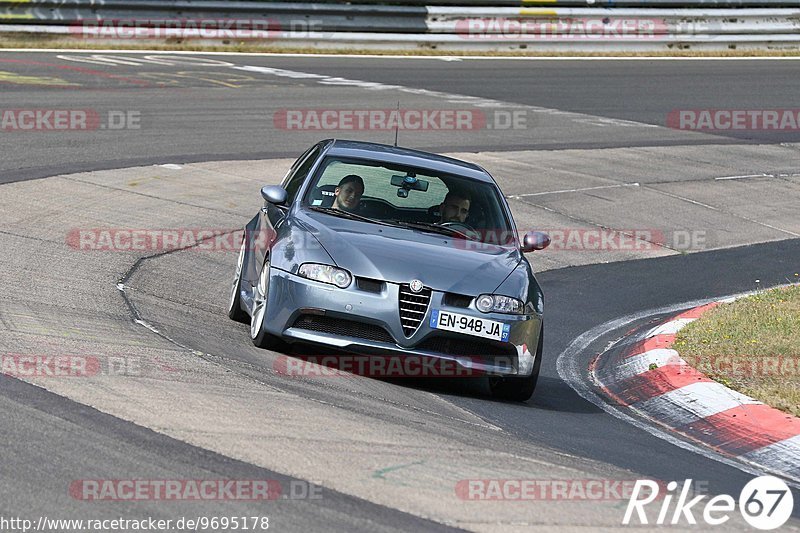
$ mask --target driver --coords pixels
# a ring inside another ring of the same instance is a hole
[[[464,223],[469,215],[470,205],[471,201],[469,196],[465,192],[449,191],[440,206],[441,223],[451,222]]]
[[[350,212],[354,212],[359,208],[360,201],[365,189],[363,180],[359,175],[351,174],[342,178],[334,191],[334,200],[331,208]]]

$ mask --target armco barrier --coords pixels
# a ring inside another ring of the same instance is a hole
[[[268,41],[271,46],[294,47],[394,49],[590,51],[682,49],[759,48],[800,48],[800,5],[779,0],[710,1],[706,0],[655,0],[621,1],[585,0],[514,2],[479,0],[459,0],[459,5],[423,5],[415,0],[405,0],[394,5],[203,0],[69,0],[36,0],[16,1],[0,0],[0,32],[59,35],[65,38],[101,39],[125,44],[146,38],[164,38],[169,41],[215,44],[253,40]],[[122,31],[113,36],[96,29],[108,24],[125,28],[191,26],[190,21],[201,21],[204,27],[234,23],[237,28],[255,27],[266,31],[234,34],[224,32],[156,31],[146,35]],[[535,7],[536,2],[547,2],[547,7]],[[712,7],[707,6],[755,6],[765,7]]]
[[[186,20],[251,21],[268,20],[281,27],[288,28],[294,23],[313,20],[320,31],[337,32],[375,32],[420,33],[426,31],[426,19],[428,12],[424,6],[398,6],[297,3],[198,1],[179,0],[169,1],[103,0],[75,0],[67,4],[50,0],[33,0],[23,3],[0,0],[0,23],[59,25],[73,25],[85,21],[101,20],[126,21],[167,21]]]
[[[544,35],[573,34],[582,30],[603,34],[603,29],[612,30],[614,25],[627,24],[628,28],[638,26],[642,32],[662,35],[762,35],[800,34],[800,7],[792,9],[684,9],[586,8],[500,8],[430,7],[427,25],[429,32],[461,35],[471,38],[490,38],[492,34],[523,40],[535,41]]]
[[[675,8],[700,7],[711,8],[784,7],[797,7],[797,0],[402,0],[379,2],[372,0],[350,0],[346,3],[335,0],[317,0],[312,3],[297,2],[292,0],[275,0],[269,1],[253,0],[124,0],[1,0],[0,7],[16,7],[21,10],[32,8],[62,9],[77,8],[179,10],[189,11],[194,10],[287,10],[300,9],[305,10],[312,5],[312,9],[341,8],[371,8],[388,6],[411,7],[445,6],[488,7],[522,7],[535,6],[558,7],[619,7],[654,8],[662,7]]]

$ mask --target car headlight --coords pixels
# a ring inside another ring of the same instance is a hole
[[[324,283],[333,284],[340,288],[345,288],[349,286],[352,280],[351,274],[347,271],[330,265],[311,263],[305,263],[298,269],[298,274],[303,277]]]
[[[517,299],[500,295],[482,294],[476,300],[476,306],[478,310],[484,313],[493,312],[511,314],[523,314],[524,310],[524,306],[523,302]]]

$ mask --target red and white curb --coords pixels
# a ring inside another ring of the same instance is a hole
[[[712,380],[686,363],[672,347],[679,330],[722,302],[713,302],[687,311],[675,316],[669,321],[647,332],[643,339],[618,355],[615,364],[593,365],[592,370],[593,377],[604,393],[621,405],[683,436],[707,446],[724,455],[734,457],[795,479],[800,479],[800,419],[771,407]]]

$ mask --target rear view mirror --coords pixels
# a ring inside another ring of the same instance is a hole
[[[264,200],[275,205],[283,205],[287,202],[288,195],[287,191],[283,188],[279,186],[266,186],[261,189],[261,194]]]
[[[424,192],[428,190],[429,182],[425,180],[418,179],[416,176],[408,175],[404,176],[400,175],[393,175],[391,179],[391,185],[399,187],[406,191],[411,190],[416,190]],[[398,196],[402,196],[401,195],[398,190]]]
[[[538,250],[542,250],[546,248],[550,245],[551,241],[550,237],[546,233],[535,231],[533,232],[525,233],[522,244],[521,249],[523,253],[532,252]]]

